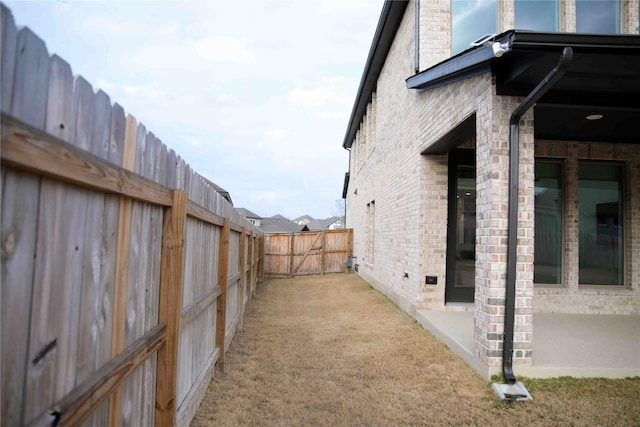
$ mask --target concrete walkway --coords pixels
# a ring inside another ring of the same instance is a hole
[[[591,315],[535,313],[533,320],[533,363],[531,367],[514,366],[515,375],[544,378],[562,376],[619,378],[640,376],[640,316]],[[472,357],[474,349],[473,325],[473,311],[417,310],[417,320],[427,329],[475,368],[484,376],[488,375],[487,371]]]

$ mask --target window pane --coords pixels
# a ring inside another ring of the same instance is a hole
[[[456,242],[455,287],[475,287],[475,257],[476,221],[476,171],[475,166],[462,165],[458,165],[457,178],[457,192],[456,221],[457,231]]]
[[[622,190],[622,167],[613,165],[602,165],[586,163],[580,163],[579,171],[579,284],[608,285],[623,285],[623,221]]]
[[[528,30],[548,32],[554,32],[558,31],[558,0],[515,0],[515,28],[521,30]]]
[[[561,284],[562,240],[562,165],[558,163],[536,161],[535,168],[535,241],[534,264],[534,283],[553,284]]]
[[[577,32],[582,33],[609,34],[618,34],[620,31],[620,0],[576,0],[576,22]]]
[[[486,34],[494,34],[497,30],[497,0],[452,0],[452,56],[469,48],[471,42]]]

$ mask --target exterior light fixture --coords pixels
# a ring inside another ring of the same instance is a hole
[[[504,53],[509,51],[510,49],[509,43],[505,43],[495,42],[492,45],[492,47],[493,53],[495,57],[501,57]]]
[[[593,114],[586,116],[586,119],[592,121],[599,120],[603,118],[604,116],[601,114]]]

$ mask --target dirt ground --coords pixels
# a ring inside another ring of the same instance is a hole
[[[268,280],[259,288],[246,314],[243,331],[238,332],[226,356],[225,374],[215,376],[191,426],[309,426],[484,425],[517,425],[640,426],[640,378],[622,380],[580,379],[522,380],[535,399],[528,402],[502,403],[495,397],[490,382],[483,379],[461,359],[381,294],[355,275],[340,274],[303,278]]]

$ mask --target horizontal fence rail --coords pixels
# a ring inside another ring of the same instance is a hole
[[[101,91],[96,92],[84,78],[72,74],[71,67],[56,55],[50,56],[43,41],[28,28],[17,28],[10,11],[1,2],[1,148],[2,209],[1,228],[2,258],[0,335],[2,354],[0,426],[43,425],[189,425],[216,369],[223,369],[224,354],[239,325],[248,302],[263,278],[264,238],[262,232],[244,218],[214,184],[203,178],[144,126]]]

